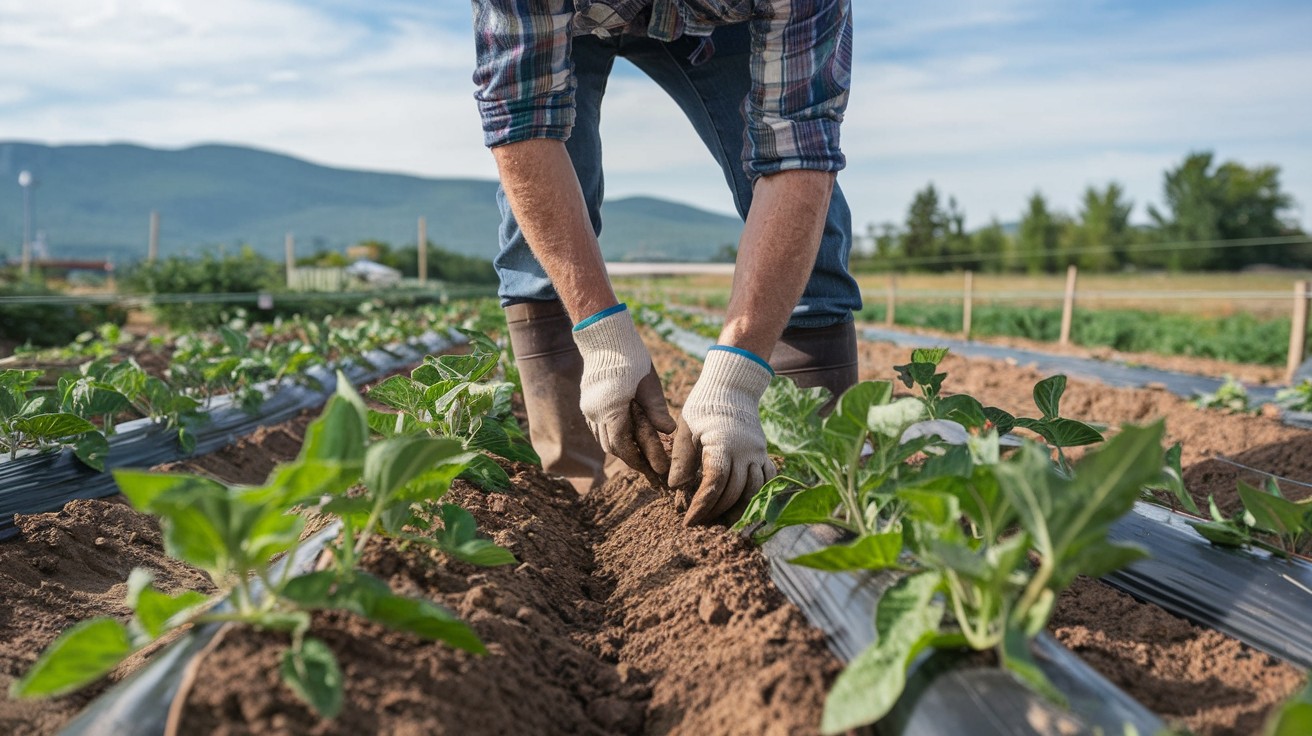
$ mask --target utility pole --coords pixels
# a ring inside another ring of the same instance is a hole
[[[159,232],[160,219],[158,211],[152,210],[150,214],[148,249],[148,253],[147,262],[154,263],[158,258]]]
[[[427,232],[426,217],[420,216],[418,220],[418,245],[417,252],[418,280],[420,284],[426,284],[427,280]]]
[[[21,257],[21,271],[24,276],[30,275],[32,254],[31,231],[31,189],[35,182],[32,173],[26,169],[19,173],[18,182],[23,191],[23,202],[24,218]]]

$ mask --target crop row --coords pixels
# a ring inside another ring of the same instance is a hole
[[[57,366],[41,370],[10,368],[0,370],[0,449],[15,460],[21,450],[41,451],[68,447],[88,466],[102,471],[116,423],[144,417],[173,431],[184,454],[192,451],[195,443],[193,428],[206,419],[205,413],[219,396],[250,413],[257,412],[267,393],[260,387],[277,387],[286,378],[309,382],[305,372],[312,366],[327,366],[347,355],[360,362],[365,353],[404,343],[471,310],[468,306],[395,311],[364,307],[358,320],[289,318],[266,323],[247,323],[243,313],[213,331],[134,339],[112,323],[81,336],[67,347],[20,353],[16,359],[31,364]],[[164,359],[164,367],[144,368],[131,352],[152,353]]]
[[[381,580],[357,568],[357,562],[370,538],[385,536],[428,546],[471,564],[491,566],[515,563],[513,555],[477,534],[473,517],[458,505],[438,503],[457,476],[491,490],[510,486],[504,470],[484,452],[511,460],[539,461],[509,411],[513,384],[494,379],[502,350],[481,333],[469,332],[470,353],[427,358],[407,376],[395,376],[375,386],[368,397],[400,411],[371,410],[340,374],[336,392],[312,424],[296,461],[278,466],[260,487],[229,486],[201,476],[115,470],[115,480],[135,509],[159,517],[167,554],[207,572],[224,590],[214,598],[192,591],[171,596],[153,589],[149,572],[137,569],[128,582],[127,604],[134,614],[126,625],[110,616],[87,620],[64,632],[10,692],[17,697],[44,697],[70,692],[100,678],[127,657],[175,628],[212,622],[287,633],[289,644],[280,667],[287,686],[326,719],[334,716],[342,704],[342,674],[328,646],[308,634],[312,611],[346,610],[389,627],[478,654],[485,650],[476,634],[450,612],[426,600],[396,594]],[[311,571],[296,575],[288,565],[275,575],[269,568],[276,556],[296,557],[311,512],[334,518],[340,532]]]

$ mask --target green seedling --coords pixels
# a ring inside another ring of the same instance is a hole
[[[1209,498],[1209,510],[1210,520],[1190,523],[1200,534],[1214,544],[1231,547],[1260,546],[1282,556],[1305,554],[1312,536],[1312,498],[1297,502],[1284,498],[1275,479],[1269,477],[1260,489],[1242,481],[1238,482],[1238,493],[1244,510],[1232,517],[1223,516],[1213,498]]]
[[[1056,596],[1080,574],[1102,575],[1142,556],[1141,548],[1108,541],[1109,525],[1132,507],[1144,485],[1163,478],[1162,426],[1126,427],[1111,440],[1073,465],[1053,449],[1094,442],[1097,430],[1057,414],[1065,378],[1045,379],[1033,392],[1043,417],[1024,421],[962,395],[942,396],[945,375],[936,369],[946,350],[914,351],[911,362],[897,368],[904,383],[919,390],[919,396],[894,400],[891,382],[864,382],[844,392],[828,417],[818,413],[828,399],[822,390],[803,391],[780,379],[771,385],[761,403],[761,419],[772,451],[787,456],[783,472],[754,496],[738,528],[756,527],[758,540],[788,525],[826,523],[848,530],[851,540],[796,558],[791,562],[829,571],[884,571],[895,578],[876,610],[877,642],[853,660],[834,685],[827,702],[822,729],[835,734],[873,722],[888,712],[905,687],[907,667],[928,647],[996,650],[1003,665],[1035,690],[1058,702],[1062,698],[1033,662],[1028,645],[1048,621]],[[1046,441],[1041,444],[1025,439],[1015,451],[1004,451],[999,435],[1014,426],[1027,426]],[[963,430],[950,442],[943,431],[916,432],[926,419],[951,420]]]
[[[7,451],[11,460],[16,458],[20,449],[29,448],[43,451],[70,447],[81,462],[97,470],[104,470],[104,463],[109,447],[105,435],[87,418],[64,408],[55,394],[34,389],[41,376],[41,371],[7,369],[0,371],[0,451]],[[85,392],[66,400],[66,404],[86,401],[92,410],[98,407]]]
[[[134,615],[127,625],[107,616],[83,622],[62,634],[10,691],[16,697],[50,696],[70,692],[100,678],[129,655],[178,626],[211,622],[241,623],[260,629],[288,632],[292,643],[282,659],[281,673],[288,687],[324,717],[334,717],[342,705],[342,676],[328,645],[308,635],[313,610],[346,610],[397,630],[480,654],[485,648],[471,629],[445,609],[424,600],[396,595],[385,582],[355,567],[368,541],[378,533],[402,533],[420,505],[440,498],[473,456],[457,442],[421,436],[392,437],[370,445],[365,404],[339,373],[338,391],[312,425],[296,461],[277,467],[263,487],[229,486],[197,475],[115,471],[115,480],[135,508],[159,517],[167,553],[207,572],[225,592],[213,600],[192,591],[169,596],[152,588],[148,572],[134,571],[127,601]],[[343,531],[328,568],[297,576],[287,564],[277,576],[268,570],[275,556],[294,557],[302,537],[304,519],[291,510],[310,501],[341,519]],[[444,528],[430,543],[461,559],[486,564],[513,564],[513,556],[476,535],[468,515],[443,507]],[[363,492],[347,493],[362,482]]]
[[[1230,376],[1226,376],[1222,384],[1215,392],[1198,394],[1193,402],[1198,408],[1215,409],[1230,413],[1255,413],[1258,409],[1250,405],[1250,400],[1247,390],[1244,385]]]
[[[485,451],[513,461],[541,463],[511,412],[512,383],[490,380],[500,360],[501,350],[486,334],[463,331],[469,338],[470,352],[464,355],[430,356],[408,376],[392,376],[369,391],[369,397],[394,409],[400,413],[369,411],[369,428],[385,437],[421,432],[430,436],[458,440],[466,449]],[[480,454],[473,458],[464,476],[486,490],[505,491],[511,486],[507,473],[489,457]]]

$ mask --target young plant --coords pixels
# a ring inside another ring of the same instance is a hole
[[[485,334],[462,330],[469,337],[470,353],[463,355],[430,356],[408,376],[394,376],[382,382],[368,392],[370,398],[398,410],[397,414],[373,411],[368,413],[370,429],[385,437],[421,432],[433,437],[457,439],[468,450],[483,450],[513,461],[536,463],[540,461],[511,412],[512,383],[490,380],[500,360],[501,349]],[[511,486],[507,473],[489,457],[479,454],[470,463],[465,476],[486,490],[506,490]]]
[[[1198,394],[1193,402],[1198,408],[1215,409],[1230,413],[1255,413],[1258,409],[1250,406],[1250,400],[1247,390],[1244,385],[1230,376],[1226,376],[1224,382],[1215,392]]]
[[[287,686],[325,718],[334,717],[342,705],[342,677],[328,645],[308,635],[312,610],[343,609],[391,628],[476,653],[485,649],[472,630],[448,611],[428,601],[394,594],[384,581],[354,567],[371,536],[414,517],[414,504],[439,498],[471,457],[457,442],[423,437],[396,437],[369,445],[364,403],[340,374],[337,393],[309,429],[297,461],[278,467],[263,487],[230,486],[196,475],[116,471],[115,478],[135,508],[159,516],[167,553],[206,571],[223,590],[221,606],[194,591],[170,596],[153,589],[147,572],[134,571],[127,600],[134,614],[127,626],[107,616],[83,622],[62,634],[10,691],[16,697],[48,696],[68,692],[98,679],[132,653],[178,626],[210,622],[242,623],[259,629],[289,632],[292,644],[283,656],[281,671]],[[289,564],[276,576],[268,568],[277,555],[293,557],[301,541],[305,520],[291,509],[310,500],[342,518],[342,538],[334,549],[334,565],[297,577]],[[468,519],[443,511],[448,526],[433,544],[440,547],[445,540],[490,564],[507,564],[515,559],[486,540],[478,540]],[[366,489],[359,495],[346,492],[362,480]]]
[[[1277,405],[1287,410],[1303,412],[1312,412],[1312,379],[1304,379],[1298,383],[1277,391],[1274,398]]]
[[[1267,548],[1281,556],[1304,554],[1312,537],[1312,498],[1297,502],[1285,499],[1275,479],[1267,478],[1263,488],[1259,489],[1241,480],[1238,484],[1238,494],[1243,505],[1243,511],[1228,519],[1221,513],[1214,499],[1209,498],[1209,510],[1210,520],[1190,523],[1200,534],[1214,544],[1233,547],[1256,545]]]
[[[884,594],[876,612],[877,642],[851,662],[830,693],[822,726],[826,733],[839,733],[881,718],[901,694],[909,664],[927,647],[995,649],[1003,665],[1042,694],[1061,700],[1031,658],[1028,643],[1045,625],[1057,595],[1079,574],[1101,575],[1137,559],[1143,551],[1107,540],[1109,525],[1133,506],[1145,484],[1162,477],[1161,426],[1128,428],[1072,466],[1062,456],[1054,463],[1051,449],[1092,442],[1097,430],[1057,415],[1064,380],[1046,379],[1034,391],[1043,418],[1022,421],[1052,445],[1023,441],[1018,450],[1004,454],[999,432],[1023,422],[967,396],[941,396],[944,374],[936,371],[945,351],[914,352],[912,362],[897,369],[905,382],[920,389],[919,397],[894,400],[889,382],[864,382],[847,391],[827,418],[817,413],[826,400],[822,391],[803,391],[782,380],[772,384],[761,404],[762,424],[773,451],[787,455],[784,472],[754,497],[738,527],[760,524],[758,538],[792,524],[830,523],[851,532],[852,539],[790,561],[828,571],[885,571],[897,580]]]
[[[0,372],[0,451],[7,451],[11,460],[17,457],[18,449],[27,448],[45,450],[70,447],[81,462],[102,472],[109,447],[104,434],[88,419],[76,413],[61,408],[59,400],[49,392],[35,390],[36,383],[42,375],[40,371],[6,369]]]

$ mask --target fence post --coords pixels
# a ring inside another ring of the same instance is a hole
[[[969,340],[972,326],[973,277],[973,271],[967,270],[964,275],[962,326],[963,339]]]
[[[1073,264],[1068,266],[1061,325],[1059,344],[1064,345],[1069,345],[1077,276],[1077,267]]]
[[[154,263],[158,257],[159,233],[160,217],[158,211],[152,210],[150,214],[149,227],[148,253],[147,262]]]
[[[895,323],[896,297],[896,277],[895,273],[889,272],[886,293],[886,313],[885,324],[891,328]]]
[[[418,220],[418,245],[417,249],[418,267],[418,280],[421,285],[427,283],[427,234],[426,217],[420,216]]]
[[[1292,383],[1295,375],[1302,363],[1306,353],[1306,338],[1309,309],[1309,281],[1301,280],[1294,283],[1294,298],[1287,368],[1285,379],[1287,383]]]
[[[285,256],[286,284],[288,289],[294,289],[295,271],[296,271],[294,249],[294,237],[293,233],[289,232],[285,234]]]

